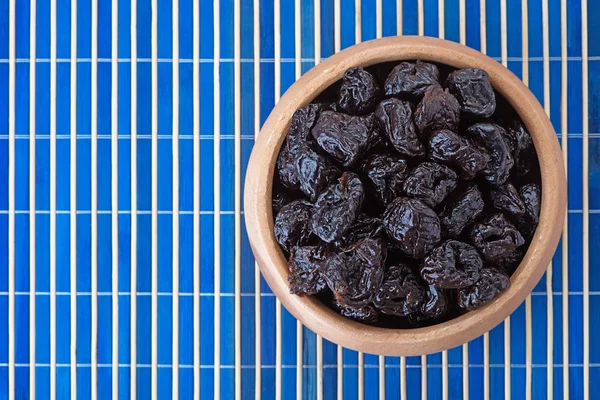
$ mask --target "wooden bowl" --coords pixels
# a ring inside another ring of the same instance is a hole
[[[273,110],[263,127],[253,149],[247,170],[244,195],[246,224],[249,238],[256,259],[266,280],[277,297],[292,314],[307,327],[327,339],[342,346],[359,351],[392,356],[412,356],[437,352],[463,344],[488,331],[508,317],[524,300],[544,273],[557,246],[562,229],[566,205],[566,183],[562,156],[555,132],[545,112],[529,89],[510,71],[494,60],[475,50],[449,41],[423,37],[392,37],[361,43],[336,54],[314,67],[290,87]],[[478,67],[488,72],[494,88],[507,99],[520,116],[531,135],[539,158],[542,182],[542,200],[539,224],[527,253],[511,279],[511,287],[484,307],[443,323],[428,327],[412,329],[392,329],[368,326],[344,317],[329,308],[314,297],[289,294],[287,262],[273,235],[272,184],[277,156],[295,110],[309,103],[325,89],[340,79],[348,68],[358,66],[364,67],[385,62],[416,59],[436,62],[459,68]]]

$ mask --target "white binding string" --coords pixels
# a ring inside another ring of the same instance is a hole
[[[220,397],[221,370],[220,339],[221,325],[220,327],[221,298],[220,294],[221,290],[220,262],[221,258],[220,250],[220,240],[221,228],[220,213],[221,209],[220,198],[220,114],[220,9],[219,0],[215,0],[213,6],[213,50],[214,56],[213,71],[214,81],[213,85],[214,95],[213,115],[214,131],[213,147],[214,159],[213,169],[214,219],[214,291],[215,291],[214,302],[214,397]]]
[[[98,382],[97,377],[98,361],[97,356],[98,336],[98,226],[97,183],[97,175],[98,165],[97,148],[98,140],[97,95],[98,41],[98,0],[92,0],[91,21],[91,54],[92,58],[91,67],[91,291],[92,293],[91,304],[91,394],[92,400],[96,400],[97,396]]]
[[[234,208],[235,212],[234,219],[235,241],[234,263],[235,271],[234,283],[235,287],[235,307],[234,311],[235,325],[234,343],[235,353],[235,399],[241,400],[242,394],[241,335],[241,97],[241,61],[240,8],[240,0],[234,0],[234,7],[234,102],[234,160],[235,164],[234,179]]]
[[[77,0],[71,0],[71,32],[70,89],[70,207],[70,295],[70,374],[71,400],[76,400],[77,396],[77,295],[77,190],[77,60]]]
[[[280,35],[281,25],[280,18],[281,14],[280,7],[280,0],[275,0],[274,3],[274,93],[275,105],[279,101],[281,93],[281,44]],[[283,345],[282,340],[282,306],[280,300],[276,299],[275,315],[276,345],[275,353],[276,357],[275,384],[275,400],[281,400],[282,396],[282,349]]]
[[[550,262],[547,269],[546,276],[547,315],[547,396],[548,400],[553,398],[553,332],[553,296],[552,283],[553,269],[552,262]],[[543,53],[543,58],[544,108],[549,118],[550,116],[550,80],[549,57],[548,11],[548,0],[542,0],[542,19]]]
[[[504,322],[504,392],[506,397],[511,398],[511,316],[509,315]],[[502,65],[508,68],[507,32],[507,9],[506,0],[500,0],[500,25],[501,33],[500,37],[501,45],[501,61]]]
[[[118,26],[118,0],[112,0],[112,5],[111,10],[112,14],[111,75],[111,186],[111,209],[114,211],[111,218],[112,238],[112,281],[111,283],[112,295],[112,398],[117,399],[119,395],[119,302],[118,294],[119,290],[119,245],[118,204],[118,134]]]
[[[30,211],[29,220],[29,272],[30,276],[29,281],[29,289],[31,293],[29,297],[29,394],[31,399],[35,399],[36,395],[36,370],[35,366],[36,360],[36,296],[32,293],[36,293],[36,190],[36,86],[36,71],[37,65],[35,61],[30,61],[29,66],[29,84],[30,94],[29,105],[29,207]],[[30,5],[30,56],[31,60],[36,60],[36,0],[31,0]],[[73,335],[70,340],[77,341]],[[77,369],[72,366],[71,369]]]
[[[583,233],[582,248],[582,256],[583,270],[582,274],[583,282],[583,389],[584,399],[588,400],[590,396],[589,389],[589,370],[590,366],[589,355],[589,247],[589,144],[588,81],[588,25],[587,0],[582,0],[581,4],[582,66],[582,134],[583,138],[582,145],[582,226]]]
[[[532,303],[531,294],[529,294],[525,301],[525,331],[526,341],[525,345],[526,361],[526,379],[525,390],[526,400],[531,400],[532,392]],[[521,23],[522,35],[522,79],[526,86],[529,86],[529,69],[528,32],[528,0],[521,0],[521,9],[522,19]]]
[[[260,270],[257,262],[254,263],[255,272],[254,276],[255,302],[255,388],[254,398],[258,400],[261,399],[262,378],[261,335],[261,290],[260,286],[261,278]],[[257,138],[260,130],[260,7],[259,0],[254,0],[253,5],[254,48],[253,50],[254,58],[254,137]]]
[[[158,399],[158,0],[151,0],[151,6],[152,14],[151,33],[152,51],[151,49],[152,69],[152,82],[151,87],[152,95],[152,116],[151,129],[152,133],[151,168],[151,180],[152,184],[151,201],[151,225],[152,237],[151,241],[152,245],[151,255],[151,275],[152,279],[151,290],[151,394],[152,400]]]
[[[56,0],[50,0],[50,97],[49,101],[50,131],[50,182],[49,205],[50,209],[49,238],[49,258],[50,314],[49,318],[50,322],[49,326],[50,362],[50,399],[56,399],[56,285],[56,238],[57,234],[56,225],[56,182],[57,178],[56,159],[56,113],[57,91],[56,78],[57,80],[57,58],[56,54],[57,50],[56,29]]]
[[[200,314],[201,310],[200,303],[200,251],[201,243],[200,220],[200,143],[200,67],[199,63],[200,55],[200,50],[199,46],[200,40],[200,9],[199,2],[193,1],[193,8],[193,122],[193,179],[194,181],[193,186],[194,190],[193,199],[193,237],[194,244],[193,257],[193,310],[194,338],[193,351],[194,385],[193,396],[194,400],[200,400],[201,389],[200,386],[200,365],[201,335]]]
[[[172,0],[172,212],[172,324],[172,395],[176,400],[179,396],[179,307],[180,303],[179,288],[180,263],[179,258],[179,208],[179,97],[179,0]]]
[[[569,338],[569,273],[568,275],[569,263],[568,232],[568,211],[565,211],[561,245],[562,245],[562,314],[562,335],[563,389],[563,399],[568,400],[570,392],[569,389]],[[561,116],[561,145],[563,153],[565,171],[568,171],[568,90],[567,88],[568,72],[567,21],[567,4],[566,0],[561,0],[560,6],[561,12]],[[568,197],[566,210],[568,210]]]
[[[137,396],[137,61],[137,19],[137,0],[131,0],[131,24],[130,29],[131,39],[131,56],[132,60],[130,64],[131,72],[131,123],[130,156],[131,180],[130,184],[131,192],[130,206],[132,214],[131,221],[131,241],[130,245],[131,269],[131,276],[130,283],[131,287],[130,302],[130,351],[130,398],[134,400]]]
[[[16,0],[11,0],[9,7],[9,56],[10,60],[9,67],[9,145],[8,190],[8,206],[9,210],[8,223],[8,259],[9,263],[8,274],[8,287],[9,291],[8,306],[8,361],[9,366],[8,371],[8,399],[14,400],[16,392],[15,379],[15,337],[16,333],[15,316],[15,177],[16,173],[15,164],[15,159],[16,155],[15,148],[16,126],[15,121],[16,117],[15,113],[16,81]]]
[[[296,320],[296,400],[302,400],[303,390],[303,327],[300,321]],[[295,30],[294,34],[295,46],[295,57],[294,59],[295,75],[296,80],[300,78],[302,72],[301,65],[301,44],[302,40],[301,33],[301,0],[294,0],[294,6]]]

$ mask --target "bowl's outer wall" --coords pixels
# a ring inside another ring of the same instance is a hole
[[[561,151],[553,128],[541,105],[525,85],[512,73],[494,60],[477,51],[453,42],[433,38],[404,36],[379,39],[358,44],[332,56],[309,71],[290,87],[273,110],[264,125],[252,151],[247,170],[244,195],[245,217],[249,239],[256,259],[267,282],[277,297],[290,312],[305,325],[328,340],[354,350],[377,354],[400,356],[409,356],[433,353],[463,344],[488,331],[508,317],[522,302],[542,276],[550,261],[560,238],[566,210],[566,182]],[[331,310],[315,298],[289,294],[287,262],[273,236],[272,195],[272,182],[276,159],[295,110],[307,104],[326,88],[341,78],[345,70],[354,66],[367,66],[385,62],[415,59],[437,62],[457,68],[476,67],[487,71],[495,89],[504,96],[518,113],[532,136],[538,155],[542,180],[542,201],[539,224],[531,244],[521,264],[511,278],[511,287],[491,303],[480,309],[443,323],[429,327],[408,330],[371,327],[345,318]]]

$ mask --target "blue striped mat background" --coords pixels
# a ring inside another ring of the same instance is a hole
[[[70,362],[70,271],[77,268],[77,398],[91,398],[91,175],[91,28],[91,1],[77,1],[77,140],[70,140],[70,64],[71,0],[57,0],[56,171],[50,169],[50,0],[16,0],[16,21],[9,20],[9,0],[0,0],[0,399],[9,398],[9,330],[15,330],[16,399],[34,398],[29,391],[29,298],[30,294],[29,245],[29,143],[36,140],[36,256],[35,395],[41,399],[50,398],[50,236],[56,238],[56,399],[71,397]],[[151,199],[152,45],[150,0],[138,0],[136,11],[128,0],[118,0],[118,93],[111,93],[111,3],[105,0],[98,1],[98,165],[98,399],[111,399],[112,340],[119,340],[119,398],[130,398],[130,366],[137,363],[137,398],[151,399]],[[553,369],[555,398],[569,392],[573,399],[583,398],[583,241],[582,181],[589,178],[590,325],[590,393],[600,392],[600,319],[593,317],[600,308],[600,142],[600,24],[600,1],[588,0],[589,80],[582,83],[581,0],[566,0],[567,15],[561,16],[560,0],[528,0],[529,85],[542,103],[544,94],[542,1],[549,2],[549,112],[558,135],[568,134],[568,275],[569,281],[568,342],[563,342],[562,276],[562,252],[560,244],[553,263],[554,315],[547,321],[546,279],[542,279],[532,295],[533,317],[532,398],[546,398],[548,368]],[[234,314],[234,26],[234,0],[200,1],[200,70],[201,312],[201,398],[234,398],[236,385],[241,384],[243,398],[255,398],[255,368],[262,369],[261,392],[264,399],[276,397],[275,299],[264,280],[261,284],[261,365],[255,365],[254,260],[242,225],[241,268],[241,326],[235,327]],[[172,341],[180,341],[179,392],[181,399],[193,398],[193,237],[193,0],[179,0],[180,115],[172,114],[172,0],[158,0],[158,202],[158,399],[172,397]],[[261,124],[275,103],[274,37],[281,34],[281,91],[295,82],[295,45],[300,42],[303,73],[315,63],[314,0],[301,0],[301,41],[294,38],[294,0],[280,0],[281,31],[275,24],[273,1],[260,0],[260,98],[254,98],[253,0],[241,0],[241,177],[254,143],[254,104],[259,101]],[[490,398],[526,398],[525,308],[523,304],[512,316],[510,350],[510,393],[505,393],[504,326],[496,327],[490,334]],[[424,35],[438,36],[438,18],[445,18],[445,38],[459,42],[459,0],[445,0],[444,15],[438,15],[438,0],[382,0],[382,35],[396,35],[397,4],[402,4],[403,34],[417,35],[419,1],[424,9]],[[119,337],[112,337],[111,263],[111,98],[118,95],[119,297]],[[465,390],[471,399],[484,399],[483,338],[469,343],[469,360],[463,360],[461,347],[449,351],[449,398],[461,398]],[[180,337],[172,335],[172,118],[179,118],[180,248]],[[130,243],[131,237],[130,162],[132,118],[137,122],[137,224],[138,315],[136,344],[130,341]],[[466,0],[466,45],[480,50],[480,23],[485,23],[488,55],[501,60],[500,1],[487,0],[485,20],[480,21],[480,0]],[[296,320],[284,310],[282,320],[282,398],[296,399]],[[219,392],[214,391],[214,219],[220,220],[221,376]],[[508,11],[507,30],[508,68],[522,76],[521,0],[504,0]],[[16,154],[9,154],[9,25],[16,22]],[[16,325],[8,325],[8,247],[9,195],[15,200],[15,261]],[[317,397],[316,336],[304,329],[302,399]],[[70,265],[70,148],[77,145],[77,265]],[[328,399],[337,397],[337,347],[325,340],[323,346],[323,396]],[[334,52],[334,0],[320,0],[321,55],[324,59]],[[130,13],[137,12],[138,67],[137,78],[138,115],[131,115]],[[36,109],[29,110],[30,8],[37,9]],[[561,22],[566,20],[568,45],[567,130],[561,132]],[[362,398],[358,392],[358,353],[344,349],[343,398]],[[427,395],[433,399],[442,398],[442,356],[436,353],[427,357]],[[589,85],[589,177],[582,176],[582,85]],[[355,43],[355,1],[341,0],[341,47],[347,47]],[[364,399],[380,398],[378,357],[365,354]],[[385,357],[385,397],[401,398],[399,357]],[[421,398],[421,357],[407,358],[407,399]],[[376,0],[362,0],[362,41],[376,37]],[[214,130],[214,62],[220,63],[220,132]],[[50,232],[50,175],[56,172],[56,232]],[[235,382],[234,333],[241,328],[241,382]],[[215,60],[213,9],[218,6],[220,60]],[[547,365],[547,324],[554,326],[553,365]],[[9,194],[9,160],[15,160],[15,190]],[[214,165],[214,136],[220,134],[220,165]],[[214,215],[214,187],[220,188],[220,215]],[[469,364],[469,387],[463,389],[463,363]],[[563,368],[570,368],[569,388],[563,387]],[[36,132],[29,131],[29,118],[35,112]],[[213,168],[220,168],[221,182],[213,182]],[[563,359],[563,343],[569,343],[569,360]],[[130,360],[131,345],[137,346],[137,360]]]

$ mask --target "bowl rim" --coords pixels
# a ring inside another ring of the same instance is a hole
[[[307,72],[290,87],[275,106],[263,126],[254,146],[247,168],[244,196],[245,221],[249,240],[256,260],[265,279],[276,296],[291,314],[303,324],[326,339],[349,349],[376,354],[395,356],[411,356],[428,354],[459,346],[485,333],[508,317],[525,299],[545,272],[559,241],[566,211],[566,182],[562,154],[555,132],[547,115],[536,98],[520,79],[498,62],[480,52],[457,43],[435,38],[406,36],[376,39],[352,46],[330,57]],[[417,59],[441,63],[457,68],[480,68],[488,72],[494,89],[501,93],[517,112],[531,135],[538,155],[542,182],[542,201],[538,226],[526,255],[511,278],[511,286],[493,301],[481,308],[445,322],[428,327],[409,329],[393,329],[369,326],[341,316],[313,297],[290,294],[287,276],[287,262],[274,237],[272,207],[272,182],[276,159],[295,110],[307,104],[326,88],[341,78],[345,70],[354,66],[364,67],[385,62]]]

